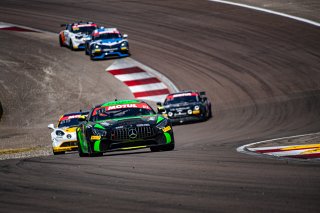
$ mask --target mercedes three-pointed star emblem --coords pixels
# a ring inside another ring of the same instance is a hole
[[[137,138],[137,133],[136,129],[129,129],[128,134],[128,135],[130,139],[134,139]]]

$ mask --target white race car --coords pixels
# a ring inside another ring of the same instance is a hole
[[[77,22],[79,23],[66,24],[62,24],[61,27],[65,27],[65,30],[61,31],[59,34],[59,43],[62,48],[62,46],[66,46],[68,47],[72,50],[80,49],[84,49],[86,41],[92,40],[91,39],[91,35],[94,30],[97,29],[97,24],[96,24],[92,22]]]
[[[82,116],[87,116],[89,112],[76,112],[74,113],[70,113],[62,115],[59,120],[57,128],[54,127],[54,124],[50,124],[49,123],[48,128],[54,130],[51,134],[53,153],[55,155],[59,154],[63,154],[67,151],[76,151],[78,148],[78,144],[76,134],[76,130],[80,124],[79,120],[78,119]]]

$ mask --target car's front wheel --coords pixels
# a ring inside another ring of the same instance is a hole
[[[72,39],[71,41],[70,39],[69,48],[72,50],[74,50],[73,45]]]

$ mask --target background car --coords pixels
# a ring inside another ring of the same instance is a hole
[[[168,94],[163,104],[159,102],[157,103],[158,107],[158,112],[163,115],[170,119],[172,123],[176,124],[177,123],[181,123],[195,121],[203,121],[209,119],[212,115],[211,103],[210,102],[205,95],[205,92],[199,92],[192,90],[184,91]]]
[[[96,24],[92,22],[76,22],[78,23],[66,24],[62,24],[61,27],[65,27],[65,30],[61,31],[59,34],[59,42],[60,46],[66,46],[70,48],[72,50],[81,49],[85,49],[85,43],[87,40],[91,40],[91,35],[94,30],[97,29],[97,24]]]
[[[54,127],[54,124],[49,124],[48,127],[54,131],[51,133],[52,145],[53,153],[54,155],[59,154],[63,154],[67,151],[74,151],[78,149],[78,145],[76,135],[76,129],[80,124],[79,118],[82,116],[87,116],[89,112],[73,112],[75,113],[70,113],[62,115],[60,118],[58,122],[57,128]]]
[[[101,59],[113,57],[125,57],[130,56],[129,47],[129,43],[127,39],[128,36],[126,34],[122,35],[116,28],[107,28],[99,27],[101,28],[95,30],[92,34],[92,39],[87,41],[85,47],[85,53],[91,56],[89,57],[93,60],[97,59]]]
[[[77,139],[79,142],[79,147],[78,151],[80,157],[89,156],[96,156],[103,155],[104,152],[111,151],[129,150],[133,149],[150,148],[151,151],[168,151],[173,150],[175,146],[173,130],[170,121],[161,115],[157,115],[153,109],[145,102],[138,100],[123,100],[104,103],[93,108],[86,119],[77,130]]]

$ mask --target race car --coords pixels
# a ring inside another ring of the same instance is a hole
[[[87,116],[89,112],[73,112],[75,113],[70,113],[62,115],[59,120],[57,128],[54,127],[54,124],[50,124],[49,123],[48,128],[54,130],[51,134],[52,144],[53,154],[55,155],[59,154],[63,154],[67,151],[75,151],[78,149],[78,145],[76,135],[76,128],[80,125],[80,121],[79,120],[80,116]]]
[[[86,119],[79,119],[84,121],[77,130],[77,139],[79,143],[79,147],[78,151],[80,157],[91,156],[100,156],[109,151],[134,150],[132,149],[150,148],[151,152],[160,151],[169,151],[173,150],[175,146],[173,130],[170,121],[161,115],[156,114],[154,110],[146,103],[140,100],[118,100],[104,103],[93,108]]]
[[[66,24],[62,24],[61,27],[65,27],[65,30],[61,31],[59,34],[59,43],[61,47],[66,46],[70,48],[71,50],[75,50],[79,49],[80,50],[85,48],[85,42],[89,40],[91,40],[91,35],[94,30],[97,29],[97,24],[96,24],[92,22],[76,22],[78,23]]]
[[[90,56],[91,60],[118,57],[125,57],[130,56],[129,47],[129,43],[127,39],[128,36],[126,34],[122,35],[116,28],[107,28],[101,27],[97,29],[92,33],[92,39],[86,42],[85,47],[85,53]]]
[[[212,113],[211,104],[205,95],[205,92],[199,92],[192,90],[184,91],[168,94],[163,104],[159,102],[157,104],[158,108],[158,112],[164,116],[170,119],[173,124],[189,122],[196,121],[204,121],[212,117]]]

